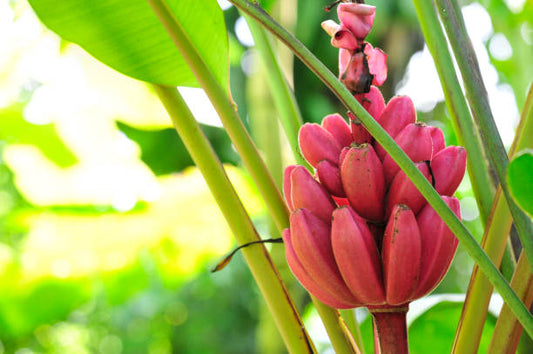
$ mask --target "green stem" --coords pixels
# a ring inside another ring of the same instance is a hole
[[[476,351],[479,345],[492,291],[492,287],[487,278],[478,272],[478,266],[474,266],[464,306],[454,340],[453,351],[459,353]],[[502,260],[502,254],[506,246],[512,223],[512,218],[507,204],[501,196],[500,188],[495,198],[494,207],[483,237],[482,246],[495,264],[499,265]],[[518,151],[533,146],[533,142],[530,138],[533,134],[533,85],[531,85],[521,117],[509,154],[510,158]],[[510,257],[506,262],[514,262],[514,257]]]
[[[346,310],[341,310],[339,311],[343,320],[346,324],[347,327],[351,333],[361,353],[364,354],[364,346],[363,339],[361,333],[359,324],[356,317],[354,309],[348,309]]]
[[[464,82],[468,100],[477,124],[480,130],[482,139],[493,167],[498,177],[506,200],[513,219],[525,253],[533,270],[533,224],[530,218],[520,209],[511,196],[506,178],[506,172],[509,161],[506,151],[496,126],[489,104],[486,91],[479,68],[476,56],[469,38],[466,32],[464,22],[458,6],[454,0],[435,0],[450,43],[454,52]]]
[[[265,164],[275,179],[278,189],[282,184],[283,168],[282,164],[279,125],[277,120],[272,119],[274,109],[267,85],[264,70],[259,70],[248,78],[248,83],[246,89],[247,110],[249,115],[249,124],[252,137],[257,146],[263,154]],[[284,344],[278,334],[277,327],[266,305],[259,307],[259,322],[256,331],[256,352],[270,352],[275,353],[284,351]],[[289,271],[285,259],[285,254],[283,246],[273,244],[270,250],[270,256],[290,292],[290,284],[286,281]],[[274,238],[280,235],[271,217],[267,213],[265,217],[269,235]],[[293,294],[293,300],[297,301]]]
[[[500,270],[507,281],[510,282],[516,268],[516,260],[515,255],[511,241],[511,237],[507,237],[505,245],[504,252],[500,265]]]
[[[444,94],[446,103],[459,143],[466,148],[468,154],[467,167],[473,191],[478,207],[483,225],[486,224],[492,205],[495,192],[495,182],[490,175],[490,166],[481,142],[478,130],[474,123],[460,84],[457,78],[452,58],[449,52],[446,39],[441,29],[436,12],[428,1],[414,1],[422,31],[429,50],[434,60]]]
[[[199,83],[203,87],[214,106],[226,130],[237,150],[245,166],[251,175],[267,205],[268,210],[280,232],[288,226],[288,211],[285,203],[270,174],[237,114],[234,106],[223,88],[219,84],[206,65],[181,26],[167,6],[164,0],[147,0],[192,71]]]
[[[495,326],[491,341],[487,353],[491,354],[500,353],[515,353],[522,333],[522,328],[507,306],[504,304],[501,311]],[[533,300],[533,277],[523,253],[522,253],[518,262],[515,273],[511,281],[511,285],[526,305],[530,306]]]
[[[360,353],[358,347],[350,333],[343,319],[338,311],[332,311],[332,309],[312,296],[312,300],[315,307],[324,324],[326,330],[331,341],[331,343],[336,353]],[[337,330],[339,327],[343,329],[342,331]]]
[[[527,309],[512,290],[507,282],[466,228],[445,203],[427,180],[404,152],[396,145],[394,141],[357,101],[353,96],[321,62],[300,42],[278,24],[260,7],[245,0],[230,0],[234,5],[251,16],[290,48],[301,61],[312,70],[338,98],[343,104],[359,118],[365,127],[372,135],[385,149],[416,186],[421,193],[451,230],[461,242],[470,255],[493,284],[529,333],[533,335],[533,318]]]
[[[175,88],[153,85],[154,89],[165,107],[186,147],[194,161],[202,173],[211,192],[218,204],[238,242],[242,244],[260,239],[250,219],[215,153],[183,99]],[[295,307],[267,251],[263,245],[257,245],[243,249],[243,254],[273,316],[287,347],[291,353],[313,353],[315,350]]]
[[[493,288],[489,280],[479,271],[479,267],[475,265],[473,270],[458,326],[457,328],[452,351],[454,353],[466,353],[477,352],[483,329]],[[511,227],[512,223],[512,218],[507,205],[501,195],[501,191],[499,188],[495,198],[495,204],[481,244],[485,251],[496,265],[500,264]]]
[[[284,76],[268,37],[262,27],[245,15],[245,17],[254,39],[255,46],[260,54],[261,60],[268,74],[267,77],[273,99],[279,114],[280,121],[283,127],[291,148],[292,152],[297,164],[305,166],[309,169],[309,165],[300,153],[298,141],[298,131],[303,122],[301,114],[293,92]]]
[[[453,62],[449,52],[446,39],[443,33],[436,13],[431,3],[423,0],[414,2],[424,35],[427,39],[427,45],[434,59],[441,81],[451,115],[458,115],[457,121],[459,126],[456,130],[462,141],[467,147],[470,176],[482,220],[486,227],[482,243],[482,247],[495,264],[499,265],[502,260],[512,222],[512,219],[505,201],[501,201],[499,192],[495,200],[496,205],[487,224],[487,214],[491,209],[493,195],[492,182],[488,176],[489,166],[483,153],[476,127],[472,123],[470,113],[455,73]],[[493,287],[486,277],[479,272],[479,268],[475,265],[471,278],[465,302],[455,338],[453,350],[460,353],[476,351],[480,341],[484,322],[487,314],[489,302]],[[507,254],[506,264],[510,264],[515,259],[510,259],[511,254]],[[471,164],[479,169],[470,170]],[[470,135],[475,138],[469,140]]]

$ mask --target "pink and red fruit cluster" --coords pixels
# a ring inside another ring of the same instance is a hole
[[[321,124],[304,124],[299,133],[299,142],[303,156],[315,169],[315,177],[302,166],[290,166],[285,171],[284,194],[291,213],[290,228],[283,233],[287,259],[291,270],[306,289],[324,303],[335,308],[350,308],[364,306],[371,308],[402,306],[430,292],[441,281],[448,269],[457,247],[457,239],[390,156],[352,115],[350,125],[337,113],[324,118]],[[381,85],[386,77],[386,55],[364,41],[373,24],[375,7],[357,3],[341,3],[337,9],[341,25],[329,21],[322,25],[332,36],[332,44],[340,49],[340,78],[373,117],[393,138],[435,188],[452,210],[460,217],[459,202],[453,195],[465,174],[466,152],[462,147],[454,146],[445,147],[444,136],[440,129],[417,122],[415,108],[410,98],[405,96],[394,97],[386,104],[378,88],[369,84]]]

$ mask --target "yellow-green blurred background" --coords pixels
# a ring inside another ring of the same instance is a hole
[[[212,275],[208,270],[234,246],[233,238],[199,174],[153,92],[145,84],[126,77],[102,65],[77,46],[64,41],[42,26],[25,0],[0,0],[0,353],[273,353],[285,351],[243,260],[239,254],[224,271]],[[466,21],[478,56],[503,142],[509,146],[533,71],[533,5],[525,0],[463,2]],[[410,0],[391,1],[368,1],[379,8],[370,42],[388,52],[389,78],[383,89],[386,100],[396,94],[411,94],[421,119],[443,128],[448,144],[457,143],[443,103],[443,96]],[[244,121],[261,146],[261,124],[254,117],[277,119],[264,79],[265,75],[242,17],[224,1],[218,1],[224,9],[230,40],[232,94]],[[414,307],[410,333],[413,352],[423,352],[429,342],[437,352],[449,352],[473,261],[460,249],[449,275],[435,293],[444,293]],[[200,89],[182,88],[182,92],[227,169],[262,236],[272,236],[262,203],[203,93]],[[337,52],[320,28],[320,21],[335,16],[322,10],[327,0],[281,1],[271,11],[335,72]],[[325,114],[343,110],[324,86],[300,63],[280,52],[288,77],[293,79],[297,98],[306,121],[318,122]],[[332,352],[324,332],[300,287],[287,277],[312,335],[322,352]],[[458,190],[465,221],[478,239],[482,230],[468,180]],[[363,323],[366,345],[372,347],[368,319]],[[272,246],[277,255],[282,257],[282,246]],[[489,335],[494,318],[489,318],[486,330]],[[366,312],[358,311],[358,318],[363,321]],[[292,163],[287,151],[284,164]],[[495,312],[501,303],[495,298]]]

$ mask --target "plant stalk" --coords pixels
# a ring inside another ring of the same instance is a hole
[[[448,49],[447,42],[442,30],[436,13],[430,3],[426,1],[414,1],[421,28],[426,39],[426,43],[435,63],[445,98],[446,105],[457,136],[460,144],[466,148],[468,154],[467,161],[467,167],[473,191],[481,217],[482,224],[485,225],[490,213],[496,189],[496,184],[490,173],[490,165],[481,141],[478,129],[474,123],[460,84],[457,78],[454,64]]]
[[[355,310],[353,309],[348,309],[344,310],[339,311],[343,320],[344,320],[348,329],[352,335],[354,340],[356,343],[361,353],[364,354],[364,346],[363,339],[361,333],[359,324],[356,317]]]
[[[338,311],[334,311],[328,306],[324,304],[312,296],[312,300],[315,307],[324,324],[332,345],[336,353],[347,353],[360,354],[360,351],[339,312]],[[344,330],[340,331],[336,328],[341,328]]]
[[[452,352],[460,353],[476,351],[479,345],[493,288],[488,279],[479,272],[479,267],[475,264],[472,274],[461,316],[455,337]],[[501,189],[498,189],[489,221],[486,227],[482,242],[482,246],[494,263],[498,266],[502,260],[502,256],[508,240],[509,233],[512,225],[512,217],[507,204],[501,196]],[[515,134],[515,138],[509,152],[509,158],[521,149],[533,147],[533,142],[530,138],[533,134],[533,83],[529,90],[525,105],[522,111],[521,118]]]
[[[519,207],[511,196],[506,178],[506,172],[509,161],[506,151],[496,126],[489,104],[487,94],[479,68],[476,55],[466,31],[463,18],[458,5],[455,0],[435,0],[450,43],[462,75],[468,100],[475,120],[480,130],[482,139],[492,165],[499,179],[500,184],[512,216],[526,256],[533,271],[533,268],[533,223],[523,210]]]
[[[401,308],[375,309],[369,309],[372,315],[373,323],[375,346],[375,353],[382,354],[409,354],[408,343],[408,337],[406,319],[406,314],[408,310],[408,307],[399,307]]]
[[[510,311],[508,307],[504,304],[498,317],[487,353],[491,354],[504,353],[515,353],[522,333],[522,327]],[[531,306],[533,299],[533,277],[523,251],[519,258],[515,273],[511,281],[511,285],[518,295],[527,306]]]
[[[267,79],[275,105],[279,114],[279,118],[284,130],[294,157],[297,164],[304,166],[309,169],[310,167],[308,163],[302,156],[299,150],[298,137],[299,128],[303,124],[303,120],[293,92],[283,74],[267,35],[262,27],[245,15],[246,20],[253,36],[255,45],[260,55],[262,64],[263,64],[268,74]]]
[[[508,283],[484,252],[466,228],[445,203],[418,169],[403,151],[398,147],[394,141],[355,99],[351,93],[338,81],[336,76],[327,69],[306,47],[278,24],[256,4],[243,0],[229,0],[233,4],[256,20],[290,48],[300,60],[314,72],[339,99],[344,105],[358,117],[369,132],[384,148],[417,187],[421,193],[451,230],[461,242],[470,255],[476,262],[494,285],[528,332],[533,335],[533,317],[510,287]]]
[[[257,186],[277,227],[280,232],[288,226],[288,211],[285,203],[270,174],[241,121],[238,116],[234,106],[225,91],[219,84],[206,65],[185,32],[168,7],[164,0],[147,0],[169,35],[191,69],[193,73],[213,104],[227,132],[242,160]]]
[[[183,99],[175,88],[153,85],[155,91],[165,107],[186,147],[194,161],[202,173],[211,192],[218,204],[239,244],[255,241],[260,239],[250,219],[215,153]],[[305,329],[297,310],[274,265],[264,245],[243,248],[243,254],[273,316],[287,347],[291,353],[314,353],[315,349]]]

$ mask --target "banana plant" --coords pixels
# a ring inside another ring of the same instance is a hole
[[[381,89],[390,74],[388,54],[371,44],[371,31],[380,25],[374,20],[385,5],[378,1],[375,6],[359,1],[338,0],[326,7],[328,11],[336,8],[337,18],[310,24],[330,36],[328,50],[339,58],[335,75],[286,28],[273,18],[269,1],[229,0],[249,22],[284,130],[296,164],[285,164],[282,186],[275,184],[281,177],[279,171],[267,167],[234,101],[230,74],[228,30],[223,11],[216,0],[120,0],[108,1],[74,0],[68,1],[28,0],[41,22],[63,39],[78,44],[92,56],[118,72],[149,84],[160,100],[208,186],[233,233],[286,348],[290,353],[314,353],[320,350],[302,317],[288,277],[280,275],[279,269],[287,263],[295,279],[305,289],[319,315],[336,353],[364,353],[365,343],[374,343],[375,353],[406,353],[415,345],[408,340],[408,311],[413,302],[430,294],[444,278],[460,245],[476,264],[472,284],[479,270],[486,284],[478,296],[469,290],[453,347],[458,353],[478,351],[483,321],[473,337],[461,332],[476,315],[468,305],[478,297],[489,300],[493,287],[501,295],[505,306],[490,345],[493,351],[515,352],[521,337],[533,337],[531,266],[533,259],[533,225],[530,217],[531,151],[525,150],[510,163],[493,119],[483,83],[458,4],[453,0],[413,1],[422,32],[439,74],[459,145],[447,145],[444,130],[418,120],[412,98],[402,95],[385,99]],[[205,135],[176,86],[202,87],[212,103],[226,131],[265,204],[277,238],[263,239]],[[277,55],[280,45],[287,47],[331,92],[347,112],[346,117],[333,111],[317,123],[304,123],[290,81],[285,75]],[[498,227],[498,221],[509,226],[494,236],[502,240],[494,250],[486,250],[485,240],[481,246],[462,220],[460,200],[455,194],[467,171],[482,217],[486,236]],[[373,339],[362,336],[364,324],[346,315],[353,308],[366,308],[373,322]],[[285,256],[281,261],[272,256],[264,243],[270,242],[283,242]],[[515,255],[507,243],[512,223],[516,227],[521,255]],[[529,95],[522,117],[522,123],[531,122],[533,95]],[[509,282],[499,269],[502,259],[510,265]],[[531,139],[520,143],[520,149],[532,148]],[[220,271],[229,264],[230,256],[216,268]],[[507,212],[489,214],[499,206]],[[322,14],[322,7],[305,10]],[[513,340],[502,344],[503,335]]]

